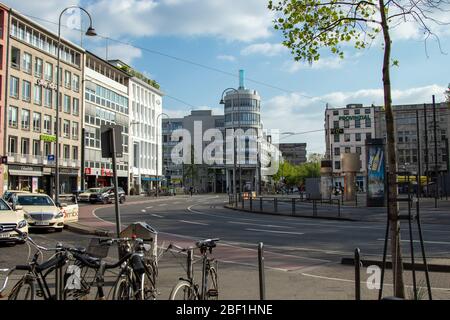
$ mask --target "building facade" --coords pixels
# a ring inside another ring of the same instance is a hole
[[[130,104],[129,122],[130,134],[130,164],[130,188],[135,194],[146,193],[155,188],[162,175],[162,161],[156,161],[162,158],[161,131],[162,105],[162,99],[163,93],[158,89],[159,87],[154,81],[147,78],[140,73],[135,71],[131,67],[119,60],[111,60],[108,62],[125,71],[131,75],[128,88]]]
[[[0,115],[6,115],[6,110],[7,110],[5,101],[6,97],[5,83],[7,79],[6,75],[8,63],[7,64],[8,42],[9,34],[8,30],[9,20],[9,8],[8,8],[0,3],[0,72]],[[2,163],[0,165],[0,195],[9,187],[4,183],[8,180],[5,180],[5,176],[7,176],[7,165]],[[5,117],[3,116],[0,119],[0,141],[4,141],[5,125]],[[0,155],[5,155],[5,144],[0,142]]]
[[[4,185],[11,189],[19,189],[33,191],[40,190],[53,195],[55,170],[54,159],[56,148],[56,134],[59,134],[60,193],[70,193],[80,188],[80,167],[82,114],[82,85],[84,53],[83,49],[67,41],[62,39],[60,71],[57,70],[57,36],[11,8],[8,23],[9,36],[7,50],[6,90],[4,116],[7,120],[4,125],[4,147],[7,158],[7,178]],[[59,103],[60,127],[56,128],[56,102],[57,77],[59,77],[60,87]]]
[[[84,122],[83,126],[84,136],[84,172],[86,183],[86,187],[96,187],[111,186],[113,173],[111,159],[102,158],[101,153],[101,125],[119,125],[122,129],[122,136],[123,156],[117,159],[117,165],[118,185],[128,193],[130,160],[129,155],[130,150],[129,137],[129,84],[130,76],[125,72],[90,52],[86,52],[84,80]]]
[[[299,165],[306,162],[307,160],[306,143],[281,143],[277,146],[282,154],[283,159],[293,165]]]

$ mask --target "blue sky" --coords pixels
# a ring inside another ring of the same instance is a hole
[[[168,97],[164,98],[163,105],[164,111],[174,116],[181,116],[189,113],[192,108],[212,108],[217,114],[223,111],[218,103],[221,93],[225,88],[238,86],[238,69],[245,69],[247,78],[283,89],[277,89],[247,80],[246,87],[258,90],[262,98],[262,117],[266,128],[297,132],[323,129],[323,113],[326,101],[333,107],[343,106],[347,103],[381,104],[383,100],[381,80],[382,51],[379,38],[368,50],[356,51],[349,46],[344,47],[346,58],[341,60],[325,52],[320,62],[316,65],[311,66],[295,62],[289,52],[280,45],[283,37],[272,28],[273,14],[266,9],[267,1],[263,0],[92,0],[43,0],[39,2],[30,0],[3,0],[24,14],[51,21],[57,21],[59,12],[68,5],[81,4],[92,14],[97,34],[137,46],[132,47],[108,40],[109,59],[121,59],[149,75],[161,84],[161,89],[169,96],[182,100],[185,104]],[[444,92],[450,81],[449,56],[440,52],[436,42],[431,40],[427,44],[428,58],[425,52],[423,36],[415,26],[409,23],[403,23],[393,30],[393,58],[400,60],[400,66],[392,69],[393,103],[430,103],[432,94],[437,95],[437,101],[442,101]],[[287,142],[308,142],[308,152],[324,152],[324,136],[321,132],[299,135],[283,140]],[[106,41],[102,38],[84,40],[84,46],[104,58]],[[148,49],[181,58],[230,73],[232,76],[152,53],[139,48]],[[450,54],[450,31],[444,27],[436,27],[443,51]],[[63,35],[79,45],[80,41],[79,33],[64,28]],[[55,25],[37,19],[42,24],[56,31]]]

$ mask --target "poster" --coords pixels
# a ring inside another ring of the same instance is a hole
[[[385,197],[385,153],[384,148],[383,141],[379,139],[373,139],[367,142],[367,206],[383,206]]]
[[[32,193],[33,193],[37,192],[38,186],[38,177],[32,177]]]

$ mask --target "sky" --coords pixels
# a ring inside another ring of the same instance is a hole
[[[219,103],[223,90],[230,87],[238,87],[238,69],[245,69],[247,88],[257,90],[262,99],[261,106],[262,121],[265,128],[298,133],[323,129],[325,106],[342,107],[349,103],[356,103],[382,105],[383,95],[381,74],[383,53],[381,39],[377,38],[367,50],[355,50],[349,45],[343,45],[345,59],[340,59],[324,51],[319,62],[312,65],[294,61],[290,51],[281,45],[283,38],[280,32],[273,28],[274,13],[267,9],[267,0],[40,0],[1,0],[5,3],[50,29],[56,32],[59,13],[69,5],[81,5],[91,14],[98,37],[90,38],[82,37],[81,32],[71,29],[81,18],[81,27],[85,29],[88,23],[88,16],[69,11],[63,17],[62,36],[104,58],[121,59],[159,83],[164,94],[163,103],[164,112],[175,117],[187,115],[194,109],[212,109],[215,114],[223,114],[223,108]],[[393,39],[392,58],[399,60],[399,66],[391,69],[393,96],[393,104],[430,103],[434,93],[438,102],[444,101],[444,93],[450,82],[450,28],[446,26],[430,25],[440,38],[440,49],[436,41],[429,40],[425,43],[423,34],[412,22],[403,22],[391,30]],[[307,153],[325,153],[324,132],[313,132],[282,138],[280,142],[307,142]]]

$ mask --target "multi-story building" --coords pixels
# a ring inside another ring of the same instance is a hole
[[[59,137],[60,189],[62,193],[69,193],[80,188],[81,119],[82,113],[81,103],[82,95],[81,81],[83,73],[84,50],[66,40],[61,39],[61,62],[59,72],[57,68],[57,49],[58,37],[41,26],[11,8],[8,20],[9,37],[7,46],[6,93],[4,100],[5,109],[2,118],[7,119],[4,125],[4,147],[8,162],[6,186],[11,189],[43,190],[52,195],[54,188],[54,158],[56,147],[56,101],[57,77],[59,77],[60,87],[59,103],[60,109],[60,118],[58,131]]]
[[[153,80],[149,79],[120,60],[110,60],[109,62],[131,75],[129,82],[129,98],[131,107],[129,115],[130,124],[130,146],[134,146],[130,150],[130,184],[130,191],[132,187],[135,194],[139,194],[156,188],[156,184],[160,179],[162,174],[161,169],[163,165],[161,161],[157,161],[162,156],[161,135],[162,101],[163,94],[159,89],[159,85]]]
[[[201,132],[197,132],[202,138],[206,130],[213,129],[219,129],[224,137],[224,115],[213,115],[211,110],[192,110],[190,115],[180,118],[163,119],[163,148],[164,174],[169,183],[173,186],[183,186],[188,187],[192,186],[200,192],[216,192],[218,193],[225,192],[225,181],[224,168],[223,164],[207,164],[203,162],[200,164],[175,164],[172,160],[171,155],[173,147],[181,141],[171,141],[172,134],[175,130],[184,129],[189,132],[191,140],[191,146],[194,146],[194,126],[201,123]],[[209,145],[210,141],[202,141],[202,151]]]
[[[306,148],[307,144],[305,143],[279,143],[278,148],[282,154],[283,159],[293,165],[298,165],[306,162],[307,160],[306,153],[307,155]]]
[[[361,104],[350,104],[343,108],[327,108],[325,111],[325,129],[326,151],[326,157],[332,161],[333,169],[333,181],[335,186],[344,187],[344,178],[341,163],[341,153],[356,153],[360,155],[361,169],[356,175],[356,181],[360,190],[365,190],[366,182],[366,171],[367,173],[365,140],[369,138],[375,138],[375,127],[374,122],[376,107],[365,107]]]
[[[108,186],[112,185],[112,177],[113,173],[111,159],[106,159],[101,157],[101,125],[120,125],[122,128],[123,157],[117,159],[117,165],[118,185],[128,192],[129,170],[129,97],[129,74],[90,52],[86,52],[85,64],[84,83],[85,96],[84,113],[84,123],[83,128],[85,141],[83,150],[85,151],[83,156],[84,162],[84,171],[87,183],[87,187],[102,186]]]
[[[6,96],[5,85],[7,66],[7,59],[6,59],[8,50],[7,45],[8,34],[9,14],[9,8],[0,3],[0,115],[5,115],[6,113],[6,106],[5,102]],[[4,176],[7,171],[6,166],[2,163],[0,166],[0,195],[6,190],[8,186],[5,182]],[[4,134],[5,116],[0,116],[0,141],[4,141]],[[5,155],[4,143],[0,143],[0,155]]]
[[[398,170],[399,172],[403,171],[418,172],[418,161],[420,155],[421,167],[421,175],[426,175],[431,176],[435,175],[436,163],[437,161],[437,173],[448,172],[448,134],[450,127],[450,117],[447,103],[436,103],[436,136],[437,158],[435,154],[434,113],[433,104],[423,104],[397,105],[393,106]],[[385,113],[380,107],[375,114],[376,137],[386,139],[386,130]],[[417,132],[419,130],[419,143],[418,145]],[[417,115],[419,129],[417,131]],[[418,147],[420,143],[420,152]]]

